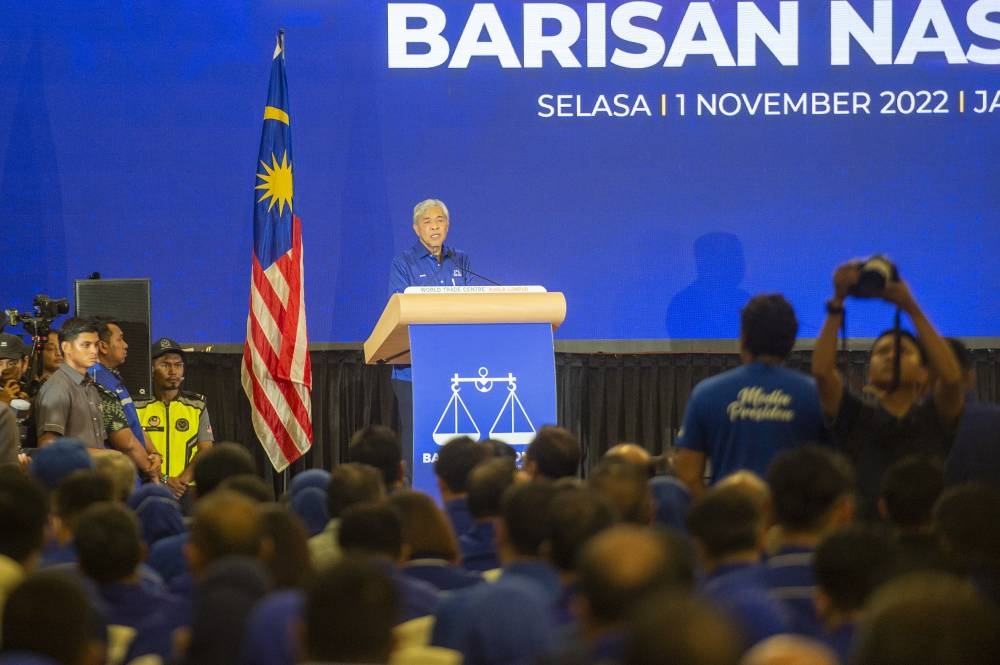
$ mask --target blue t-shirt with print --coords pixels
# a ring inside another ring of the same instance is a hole
[[[682,428],[677,441],[678,447],[703,452],[711,461],[711,483],[744,468],[763,476],[773,458],[782,451],[807,443],[827,443],[828,435],[815,384],[812,377],[780,365],[752,362],[702,381],[696,386],[687,405]]]

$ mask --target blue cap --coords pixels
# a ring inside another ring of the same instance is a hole
[[[323,531],[330,519],[327,503],[327,493],[314,487],[307,487],[291,495],[290,503],[292,510],[303,522],[310,537],[314,536]]]
[[[327,492],[331,476],[330,472],[323,469],[309,469],[296,474],[293,478],[290,485],[290,494],[293,495],[308,487],[314,487],[321,490],[325,493]]]
[[[31,458],[30,469],[33,475],[50,489],[55,489],[61,480],[76,470],[93,468],[93,462],[84,445],[78,439],[63,437],[37,450]]]
[[[182,512],[179,504],[171,491],[163,485],[148,483],[135,490],[128,499],[127,504],[135,513],[139,521],[143,538],[148,546],[164,538],[182,533],[187,530],[183,520]]]

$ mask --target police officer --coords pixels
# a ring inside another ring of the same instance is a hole
[[[154,399],[135,401],[143,428],[156,449],[163,457],[163,480],[179,499],[184,494],[192,480],[193,467],[190,463],[193,456],[206,450],[212,446],[214,438],[204,396],[180,389],[184,379],[185,353],[177,342],[169,338],[160,338],[152,346],[151,350]]]

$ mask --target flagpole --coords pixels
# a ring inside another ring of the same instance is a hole
[[[281,474],[282,488],[282,494],[286,494],[289,489],[290,481],[291,464],[288,464],[283,470]],[[284,42],[285,32],[284,28],[279,28],[277,34],[277,40],[282,59],[284,60],[285,54],[285,46]]]

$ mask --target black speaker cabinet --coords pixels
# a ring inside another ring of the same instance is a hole
[[[150,280],[145,279],[91,279],[75,281],[75,299],[77,317],[109,317],[120,323],[124,338],[128,345],[128,355],[125,363],[117,369],[134,400],[151,396],[150,323]]]

